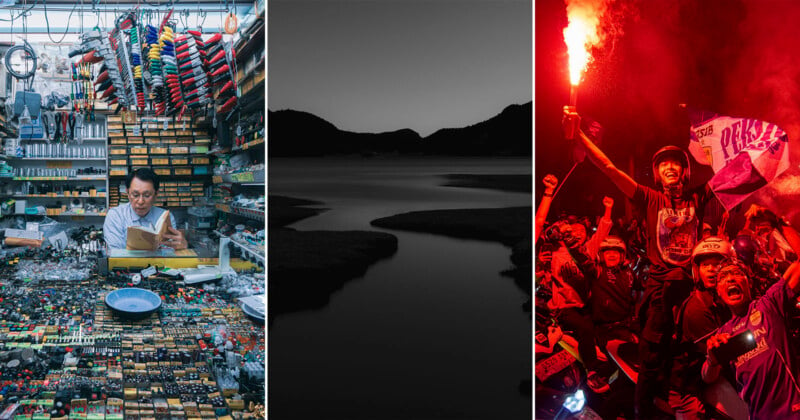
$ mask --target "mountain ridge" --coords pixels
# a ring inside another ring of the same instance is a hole
[[[317,156],[351,154],[372,155],[390,154],[413,155],[494,156],[530,156],[532,143],[532,101],[524,104],[513,104],[506,107],[498,114],[486,120],[463,127],[439,129],[425,138],[409,128],[377,133],[364,133],[342,130],[320,117],[308,112],[288,109],[268,112],[269,121],[268,130],[269,156],[284,157]]]

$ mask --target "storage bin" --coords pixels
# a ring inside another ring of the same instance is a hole
[[[153,170],[157,175],[168,176],[172,174],[171,172],[171,168],[167,167],[154,167]]]
[[[192,175],[192,168],[190,167],[175,167],[174,170],[174,175]]]

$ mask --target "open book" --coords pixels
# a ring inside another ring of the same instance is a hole
[[[170,211],[165,211],[159,218],[154,228],[139,226],[129,226],[127,229],[127,239],[126,248],[130,250],[147,250],[154,251],[158,248],[163,236],[171,225],[170,215]]]

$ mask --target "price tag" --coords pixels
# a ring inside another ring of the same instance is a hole
[[[151,266],[141,271],[141,274],[142,278],[146,278],[155,274],[156,274],[157,270],[155,266]]]

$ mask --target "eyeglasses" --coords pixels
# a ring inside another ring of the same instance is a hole
[[[140,198],[144,198],[146,200],[152,198],[155,194],[151,192],[146,192],[143,194],[141,194],[137,192],[131,192],[133,193],[129,193],[129,197],[132,199],[136,200]]]

